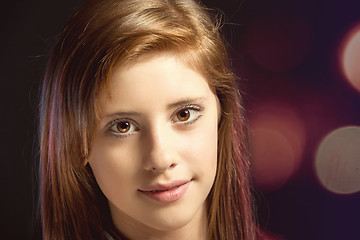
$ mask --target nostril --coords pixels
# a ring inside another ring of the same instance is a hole
[[[175,163],[170,164],[168,167],[161,168],[163,167],[160,166],[152,166],[151,169],[153,171],[165,171],[172,168],[176,167],[177,164]]]

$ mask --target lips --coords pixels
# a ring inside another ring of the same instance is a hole
[[[181,180],[179,181],[175,181],[165,184],[159,184],[153,185],[140,189],[139,188],[139,192],[152,199],[156,201],[163,202],[173,202],[181,198],[186,192],[191,183],[191,179],[186,181]]]

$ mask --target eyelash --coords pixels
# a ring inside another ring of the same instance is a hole
[[[178,124],[189,125],[190,125],[196,122],[202,115],[198,114],[205,109],[204,108],[197,105],[191,104],[182,107],[176,110],[174,114],[171,117],[171,122]],[[112,135],[116,137],[123,138],[133,135],[137,131],[139,131],[139,127],[133,121],[129,119],[124,118],[122,119],[116,119],[107,124],[107,131],[111,133]],[[133,130],[131,132],[121,133],[114,130],[113,129],[113,128],[118,126],[116,125],[121,123],[129,123],[131,128],[127,131]],[[178,114],[186,110],[190,112],[190,117],[184,121],[179,120],[174,120],[174,118],[176,118]],[[194,113],[195,111],[198,115],[193,117]]]

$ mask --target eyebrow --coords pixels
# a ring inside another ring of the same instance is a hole
[[[186,105],[191,103],[205,99],[204,97],[200,97],[196,98],[188,98],[172,103],[167,105],[167,109],[171,109],[176,108],[180,106]],[[142,115],[138,112],[132,111],[120,111],[122,112],[117,112],[108,114],[100,118],[102,119],[106,119],[111,118],[117,116],[117,117],[126,116],[137,116]]]
[[[100,118],[102,119],[106,119],[111,118],[117,116],[117,117],[126,116],[136,116],[140,115],[140,113],[132,111],[127,111],[129,112],[119,112],[111,113]]]
[[[167,107],[168,109],[172,109],[177,107],[189,104],[197,101],[205,99],[203,98],[205,97],[200,97],[198,98],[187,98],[174,103],[169,104]]]

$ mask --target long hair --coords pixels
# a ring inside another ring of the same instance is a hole
[[[42,239],[103,239],[104,233],[109,216],[106,212],[106,200],[99,189],[90,168],[84,163],[89,154],[94,130],[97,124],[99,111],[97,101],[99,92],[107,87],[108,81],[115,65],[135,62],[143,56],[158,52],[172,52],[186,65],[202,74],[219,100],[221,108],[221,115],[218,130],[218,168],[214,184],[207,199],[208,213],[208,233],[210,239],[219,239],[233,240],[237,239],[250,240],[255,239],[255,228],[253,219],[249,178],[249,164],[247,152],[246,129],[243,110],[235,78],[230,69],[227,53],[219,32],[219,25],[206,8],[199,3],[189,0],[92,0],[80,8],[69,21],[60,35],[50,57],[43,82],[40,106],[40,212]]]

